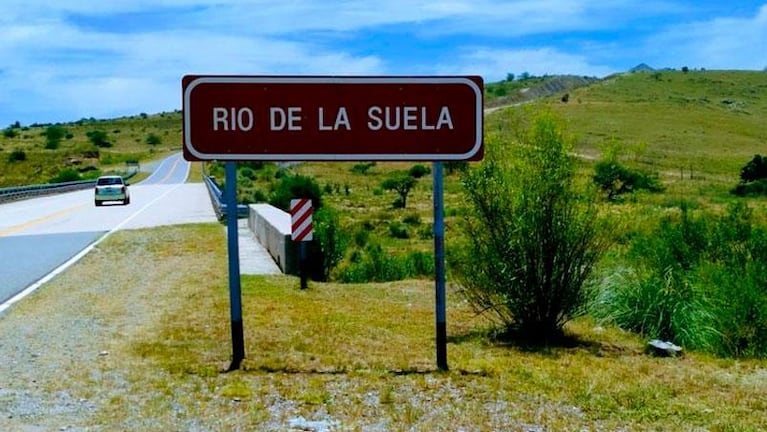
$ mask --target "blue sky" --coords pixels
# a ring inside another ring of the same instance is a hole
[[[767,66],[767,1],[595,0],[337,0],[216,0],[1,0],[0,5],[0,129],[18,120],[22,124],[76,121],[84,117],[107,118],[180,109],[180,80],[184,74],[301,75],[431,75],[478,74],[488,82],[501,80],[509,73],[590,75],[600,77],[645,63],[655,67],[764,70]]]

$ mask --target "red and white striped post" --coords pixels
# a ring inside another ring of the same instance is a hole
[[[291,224],[292,232],[291,237],[294,242],[299,242],[299,271],[301,282],[301,289],[307,289],[307,263],[306,242],[313,240],[313,232],[312,215],[313,213],[312,200],[307,198],[292,199],[290,203]]]

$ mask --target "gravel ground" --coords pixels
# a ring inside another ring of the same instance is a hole
[[[140,421],[140,415],[119,427],[103,424],[104,410],[113,409],[115,402],[135,397],[135,370],[126,366],[126,361],[135,361],[123,351],[135,335],[151,329],[173,303],[172,293],[167,292],[167,288],[178,286],[181,278],[188,277],[187,273],[178,271],[178,256],[150,262],[145,250],[152,243],[168,244],[177,241],[182,232],[173,228],[162,231],[146,231],[142,234],[117,234],[95,248],[79,263],[0,315],[0,402],[0,431],[85,431],[108,430],[153,430],[145,427],[132,427],[131,421]],[[154,267],[152,272],[142,271],[148,266]]]

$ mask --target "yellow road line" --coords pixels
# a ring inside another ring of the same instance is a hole
[[[157,183],[163,183],[170,178],[173,174],[181,159],[177,158],[174,163],[173,165],[168,172],[168,174],[161,180]]]
[[[48,221],[65,216],[87,205],[88,204],[78,204],[78,205],[29,221],[22,224],[10,227],[0,231],[0,237],[16,233],[42,224]]]

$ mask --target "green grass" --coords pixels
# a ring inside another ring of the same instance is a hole
[[[567,329],[573,341],[570,346],[529,349],[494,343],[488,337],[488,323],[473,314],[452,290],[448,296],[448,372],[437,372],[434,362],[433,287],[427,280],[379,284],[349,285],[311,283],[309,290],[299,290],[297,278],[278,276],[247,276],[242,279],[246,351],[243,370],[224,374],[230,355],[224,232],[218,224],[210,224],[123,232],[113,235],[84,260],[13,311],[14,319],[46,311],[76,319],[81,316],[100,324],[88,339],[111,354],[92,368],[65,361],[55,382],[40,382],[54,392],[64,388],[74,396],[99,401],[100,409],[88,423],[118,430],[123,425],[184,429],[194,424],[204,429],[285,430],[290,418],[331,419],[345,431],[379,427],[388,430],[521,430],[536,426],[551,430],[760,430],[767,427],[763,416],[765,393],[764,361],[723,360],[692,353],[681,359],[657,359],[642,354],[642,340],[616,329],[599,327],[586,318],[572,323]],[[113,268],[115,260],[131,263],[129,268]],[[153,268],[152,272],[137,273],[130,270]]]
[[[767,393],[764,361],[719,359],[693,353],[679,359],[662,359],[645,356],[641,339],[611,327],[602,328],[584,317],[566,327],[572,343],[567,346],[530,349],[491,342],[488,323],[473,313],[451,289],[448,294],[448,373],[435,368],[432,282],[414,280],[382,284],[310,284],[309,290],[300,290],[298,278],[282,276],[246,276],[242,279],[246,357],[242,370],[223,374],[231,355],[224,232],[218,223],[123,232],[113,235],[84,260],[14,311],[20,318],[52,307],[75,318],[83,313],[100,324],[92,339],[111,354],[97,367],[103,377],[121,376],[121,380],[95,379],[78,364],[65,363],[52,391],[62,388],[76,396],[98,400],[104,404],[90,422],[116,428],[141,422],[154,428],[185,428],[195,424],[204,429],[286,430],[289,418],[331,419],[344,430],[362,430],[379,427],[388,430],[526,430],[534,426],[550,430],[763,430],[767,425],[763,412]],[[82,294],[71,286],[101,287],[100,295]],[[117,260],[131,263],[130,270],[109,266]],[[74,306],[69,312],[59,310],[62,300]],[[154,270],[136,274],[134,268]]]

